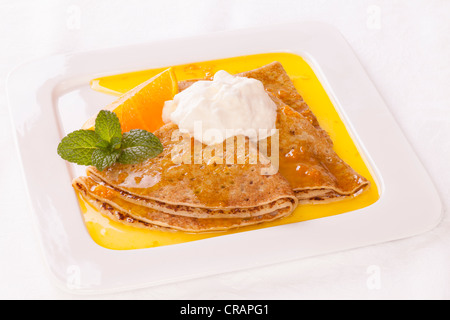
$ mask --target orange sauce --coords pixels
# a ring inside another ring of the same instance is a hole
[[[288,217],[254,226],[240,228],[232,231],[202,233],[198,234],[182,232],[170,232],[141,229],[127,226],[104,217],[81,198],[79,200],[86,226],[91,236],[96,243],[106,248],[116,250],[126,250],[156,247],[181,243],[240,232],[327,217],[352,211],[369,206],[379,200],[379,191],[371,170],[365,162],[359,151],[348,132],[338,113],[316,75],[307,62],[297,55],[289,53],[270,53],[238,57],[173,66],[177,79],[182,80],[197,79],[212,75],[219,70],[225,70],[231,73],[238,73],[257,68],[278,60],[283,66],[293,81],[295,86],[319,121],[320,125],[330,136],[334,143],[334,151],[357,172],[368,179],[371,185],[367,190],[358,196],[327,204],[301,205]],[[164,70],[168,67],[153,69],[105,77],[91,80],[92,89],[105,93],[119,96]],[[288,154],[284,156],[295,158],[300,155],[294,154]]]

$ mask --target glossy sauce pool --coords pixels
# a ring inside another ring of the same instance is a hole
[[[254,226],[239,228],[233,231],[200,233],[172,232],[147,230],[127,226],[104,217],[79,197],[80,204],[85,222],[90,235],[96,243],[103,247],[115,250],[126,250],[156,247],[204,239],[212,237],[268,227],[326,217],[352,211],[366,207],[376,202],[379,198],[379,192],[371,171],[364,161],[340,117],[318,79],[311,68],[300,56],[289,53],[268,53],[181,65],[173,67],[178,81],[203,78],[212,75],[219,70],[224,70],[233,74],[254,69],[278,60],[283,66],[293,81],[297,89],[316,116],[322,128],[327,131],[334,143],[334,148],[338,155],[354,169],[370,181],[371,186],[360,195],[351,198],[327,204],[301,205],[288,217]],[[100,78],[92,80],[91,85],[94,90],[119,96],[167,68],[160,68]]]

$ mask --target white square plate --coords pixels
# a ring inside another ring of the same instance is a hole
[[[315,23],[294,24],[220,33],[193,38],[130,46],[99,51],[55,56],[23,65],[10,74],[7,85],[10,108],[21,158],[35,224],[38,230],[45,260],[57,284],[74,292],[107,292],[131,289],[280,262],[374,244],[415,235],[432,229],[440,221],[442,206],[432,182],[398,127],[385,104],[349,46],[338,31],[326,25]],[[141,250],[117,251],[106,249],[96,244],[87,232],[71,182],[72,178],[85,172],[60,160],[56,152],[57,145],[65,134],[74,130],[87,118],[115,98],[95,92],[89,88],[89,80],[100,76],[186,63],[268,52],[290,52],[300,55],[310,64],[336,107],[361,153],[372,170],[381,194],[380,198],[375,204],[360,210],[325,218],[211,238],[193,242]]]

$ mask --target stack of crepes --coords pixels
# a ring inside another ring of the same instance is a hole
[[[73,186],[93,206],[111,219],[130,225],[151,229],[177,230],[191,232],[222,231],[279,219],[290,215],[300,203],[324,203],[338,200],[361,193],[370,183],[356,172],[335,153],[330,137],[320,126],[316,118],[297,90],[280,63],[275,62],[260,68],[237,75],[254,78],[262,82],[266,90],[277,106],[277,128],[279,132],[279,173],[263,176],[263,160],[256,163],[249,161],[253,151],[251,147],[246,148],[245,159],[233,164],[201,163],[174,163],[171,153],[185,141],[171,138],[178,126],[171,123],[165,125],[154,133],[164,146],[164,152],[157,157],[135,165],[116,164],[101,172],[94,167],[87,168],[87,176],[74,179]],[[229,141],[223,143],[223,158],[237,157],[224,147]],[[184,90],[197,80],[179,82],[180,91]],[[207,146],[201,145],[201,152],[207,151]],[[237,148],[232,148],[232,152],[236,152]]]

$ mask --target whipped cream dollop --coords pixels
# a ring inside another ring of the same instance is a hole
[[[225,71],[221,70],[216,73],[212,81],[198,81],[185,90],[175,95],[174,100],[166,101],[163,111],[163,119],[165,123],[172,122],[178,125],[179,129],[190,133],[197,140],[208,145],[220,143],[232,136],[243,135],[254,141],[266,138],[272,134],[272,130],[276,128],[276,105],[265,90],[263,84],[259,80],[231,75]]]

